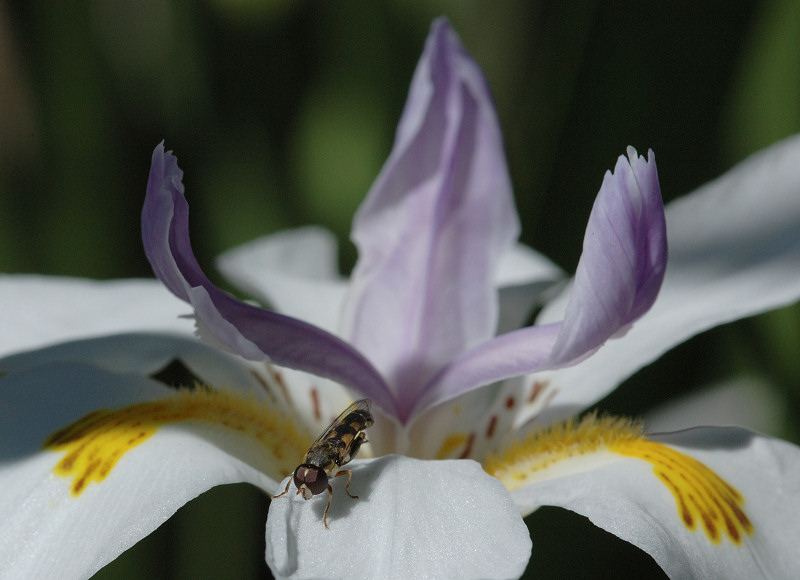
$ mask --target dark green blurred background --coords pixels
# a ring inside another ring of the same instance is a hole
[[[262,234],[313,222],[328,226],[341,237],[344,269],[351,267],[356,254],[347,240],[351,216],[388,154],[408,86],[432,18],[445,13],[488,76],[497,103],[523,227],[523,239],[571,272],[578,260],[584,225],[602,177],[628,145],[656,151],[665,200],[680,196],[727,170],[736,160],[800,129],[800,0],[683,2],[368,1],[322,2],[284,0],[126,1],[29,0],[0,2],[0,270],[104,278],[151,275],[139,242],[139,219],[152,149],[162,138],[179,156],[192,209],[193,242],[200,261],[209,268],[219,252]],[[796,354],[800,349],[800,314],[796,307],[712,331],[681,346],[630,380],[601,406],[613,412],[639,414],[671,396],[746,374],[767,381],[791,418],[800,410]],[[267,503],[261,494],[243,485],[207,493],[98,576],[105,578],[250,578],[265,575],[263,534]],[[535,544],[530,577],[587,578],[658,577],[647,557],[562,510],[546,509],[528,518]],[[342,558],[358,558],[358,538],[342,538]],[[797,431],[779,433],[797,442]]]

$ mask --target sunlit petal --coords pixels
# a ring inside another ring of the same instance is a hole
[[[651,150],[646,160],[629,147],[628,158],[620,157],[613,173],[607,172],[591,213],[584,240],[583,250],[565,312],[563,328],[554,347],[550,362],[556,365],[579,359],[603,344],[607,339],[624,331],[651,307],[659,291],[667,263],[666,226],[654,156]]]
[[[657,294],[666,264],[666,243],[664,217],[654,158],[651,151],[647,162],[630,147],[628,158],[620,157],[613,174],[607,173],[591,214],[584,242],[584,251],[578,267],[563,322],[527,327],[492,339],[458,357],[430,382],[414,411],[421,410],[470,390],[502,379],[575,363],[593,352],[608,339],[623,332],[651,306]]]
[[[351,491],[359,499],[349,499],[343,489],[346,477],[337,478],[328,517],[329,529],[325,529],[322,519],[328,496],[326,492],[308,501],[294,494],[293,487],[287,496],[272,500],[267,527],[267,561],[277,578],[357,577],[366,578],[519,578],[530,556],[531,543],[527,529],[508,493],[497,480],[485,474],[477,463],[470,461],[422,461],[399,456],[385,456],[375,460],[353,462]]]

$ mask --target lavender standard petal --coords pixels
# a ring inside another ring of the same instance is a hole
[[[409,404],[426,380],[459,353],[493,336],[497,322],[497,295],[494,278],[500,255],[510,247],[519,230],[510,187],[500,131],[488,89],[478,65],[467,55],[447,21],[435,21],[416,72],[391,155],[356,216],[352,238],[360,250],[345,317],[345,334],[380,370],[403,405]]]
[[[157,276],[178,297],[193,305],[200,330],[219,345],[252,360],[267,360],[279,365],[301,370],[345,384],[361,395],[369,397],[387,413],[395,412],[395,402],[382,379],[369,362],[349,344],[317,327],[293,318],[264,310],[237,300],[214,286],[202,271],[192,252],[188,231],[188,204],[185,199],[181,171],[173,154],[164,151],[163,142],[154,151],[145,204],[142,213],[142,232],[145,251]]]
[[[551,355],[549,364],[552,368],[576,361],[600,346],[609,338],[624,331],[652,306],[663,280],[667,259],[666,224],[654,156],[650,150],[647,162],[629,147],[628,158],[620,157],[613,173],[607,172],[591,213],[584,240],[583,252],[576,271],[574,283],[564,319],[564,325]]]
[[[578,266],[572,291],[563,321],[525,328],[494,338],[461,355],[439,373],[427,386],[412,410],[401,409],[405,420],[429,407],[481,386],[511,377],[575,364],[591,354],[610,338],[622,332],[652,306],[664,276],[667,255],[665,222],[655,162],[651,151],[647,163],[630,148],[630,160],[621,156],[613,174],[607,173],[591,214],[584,242],[584,251]]]

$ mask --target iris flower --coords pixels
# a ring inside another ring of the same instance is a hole
[[[507,578],[522,575],[532,550],[522,517],[545,505],[563,506],[646,551],[672,578],[795,577],[800,571],[800,448],[738,427],[701,427],[671,434],[647,434],[636,421],[582,412],[670,347],[712,326],[793,302],[800,296],[800,140],[793,139],[760,153],[719,179],[663,209],[653,153],[644,158],[631,148],[605,176],[588,221],[582,255],[572,280],[535,251],[516,243],[519,229],[498,124],[484,77],[445,20],[435,21],[415,74],[390,156],[355,218],[352,235],[360,256],[349,280],[337,275],[334,238],[319,228],[303,228],[257,240],[222,257],[222,273],[272,310],[239,300],[214,286],[195,259],[189,243],[188,207],[176,158],[161,145],[154,150],[142,222],[144,248],[157,276],[177,299],[141,280],[109,283],[10,277],[0,282],[7,319],[0,370],[0,571],[4,577],[87,577],[158,526],[187,501],[217,484],[248,481],[269,493],[278,493],[316,435],[353,399],[370,398],[375,419],[359,458],[352,462],[351,500],[335,481],[327,531],[322,521],[325,497],[305,501],[293,492],[271,502],[266,531],[266,560],[277,577]],[[64,302],[47,301],[48,291],[69,296],[79,317],[58,325]],[[177,388],[165,387],[163,368],[178,366],[190,377]],[[358,538],[358,554],[342,549],[343,538]],[[204,344],[189,336],[189,309]],[[525,326],[533,309],[541,309],[533,325]]]

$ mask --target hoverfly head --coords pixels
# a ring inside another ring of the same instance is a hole
[[[298,465],[293,477],[295,485],[298,489],[297,494],[302,494],[303,498],[307,500],[316,495],[323,492],[328,487],[328,477],[324,470],[318,466],[307,464]]]

